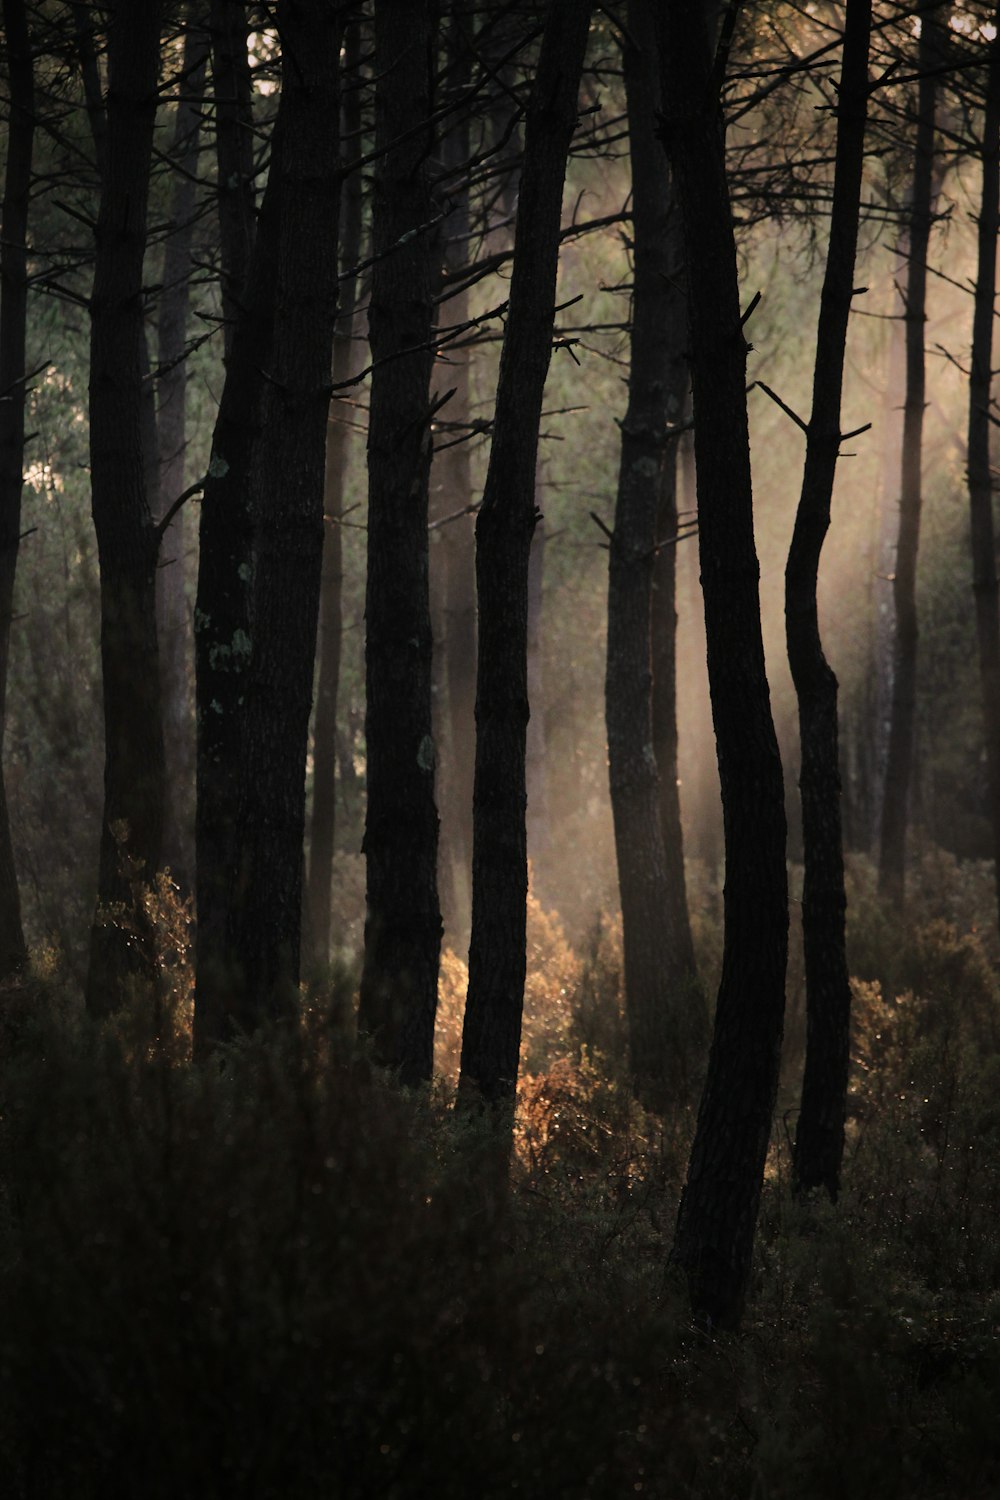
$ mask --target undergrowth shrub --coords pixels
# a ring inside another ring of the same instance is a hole
[[[896,952],[897,987],[857,979],[847,1159],[840,1203],[792,1200],[789,1129],[780,1110],[765,1179],[749,1310],[741,1335],[711,1336],[692,1324],[668,1256],[690,1141],[691,1119],[650,1116],[632,1100],[625,1063],[620,924],[603,917],[576,958],[557,920],[533,902],[523,1069],[508,1194],[491,1190],[497,1148],[485,1121],[455,1119],[449,1090],[400,1091],[345,1039],[344,1009],[357,975],[347,965],[305,1003],[298,1031],[244,1040],[207,1068],[188,1061],[189,976],[179,946],[156,991],[139,991],[111,1025],[88,1022],[54,950],[0,994],[0,1493],[18,1500],[119,1495],[140,1500],[389,1496],[391,1500],[637,1495],[673,1500],[936,1500],[995,1494],[1000,1482],[995,1396],[1000,1380],[1000,1098],[996,979],[977,931],[928,920]],[[438,1059],[452,1082],[457,1072],[465,965],[445,955]],[[166,891],[156,919],[180,936],[187,915]]]

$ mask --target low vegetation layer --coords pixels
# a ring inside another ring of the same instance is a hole
[[[232,1048],[221,1067],[191,1067],[181,966],[153,1007],[144,996],[113,1026],[98,1027],[76,1012],[58,968],[38,962],[33,978],[4,995],[0,1156],[0,1482],[4,1496],[269,1497],[564,1496],[748,1497],[987,1496],[1000,1480],[995,1398],[1000,1380],[1000,991],[953,870],[945,895],[966,914],[904,935],[863,909],[866,869],[857,870],[856,1024],[847,1187],[837,1207],[791,1200],[789,1174],[798,1028],[792,1004],[787,1080],[770,1155],[749,1317],[739,1338],[694,1327],[666,1259],[692,1122],[644,1115],[625,1088],[617,941],[613,924],[596,927],[588,951],[575,955],[554,918],[532,904],[532,1003],[510,1193],[498,1197],[491,1135],[481,1123],[455,1120],[445,1079],[431,1096],[405,1093],[375,1072],[329,1018],[329,995],[313,1000],[296,1035],[261,1037]],[[453,1058],[460,964],[445,964],[438,1051],[446,1070]]]

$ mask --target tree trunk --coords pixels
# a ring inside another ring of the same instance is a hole
[[[540,487],[536,482],[536,492],[538,496],[537,521],[530,550],[528,568],[528,608],[526,645],[527,659],[526,664],[528,700],[532,708],[526,731],[525,785],[526,789],[526,845],[528,857],[534,862],[550,848],[550,840],[544,699],[543,656],[543,629],[545,538],[545,521],[540,508]]]
[[[433,366],[435,238],[426,159],[431,146],[430,128],[413,128],[430,117],[432,38],[430,7],[425,0],[377,0],[375,9],[376,147],[379,154],[372,197],[374,263],[369,319],[372,360],[368,454],[369,489],[366,654],[368,804],[364,847],[367,865],[367,907],[359,1015],[359,1031],[371,1037],[375,1058],[412,1085],[431,1077],[441,925],[436,876],[438,821],[434,798],[434,745],[431,714],[432,637],[428,577],[428,486],[431,451],[430,383]]]
[[[212,44],[212,70],[216,120],[217,194],[220,232],[221,282],[226,360],[230,357],[243,298],[249,278],[255,235],[255,208],[252,89],[247,42],[246,5],[240,0],[211,0],[210,21]]]
[[[90,434],[92,505],[101,573],[101,648],[105,736],[105,766],[97,909],[92,931],[85,999],[92,1014],[105,1015],[119,1002],[128,975],[151,971],[155,956],[142,894],[159,866],[164,810],[164,764],[155,605],[158,535],[150,512],[144,458],[142,368],[143,322],[142,279],[159,57],[159,5],[117,6],[111,21],[105,165],[95,237],[96,253],[91,309]]]
[[[968,477],[974,602],[986,748],[990,824],[992,833],[998,906],[1000,913],[1000,625],[990,450],[992,348],[995,311],[997,238],[1000,225],[997,200],[1000,195],[1000,9],[997,10],[990,47],[982,142],[982,195],[978,224],[978,257],[975,290],[968,421]]]
[[[341,518],[351,440],[350,408],[340,403],[331,410],[327,439],[324,499],[324,531],[319,634],[320,640],[313,743],[313,792],[309,869],[309,904],[312,926],[313,961],[322,973],[330,959],[332,874],[336,824],[337,718],[343,621],[342,616],[343,557]],[[340,245],[341,270],[338,323],[333,340],[333,384],[335,389],[350,378],[358,362],[358,279],[356,270],[361,254],[363,204],[361,171],[354,169],[343,182]],[[360,26],[356,19],[348,25],[345,47],[345,78],[351,82],[343,101],[343,133],[354,152],[361,127]]]
[[[535,478],[538,432],[554,324],[562,193],[568,152],[576,122],[579,84],[589,28],[590,6],[579,0],[553,0],[548,9],[537,70],[528,109],[507,320],[501,355],[492,443],[483,500],[478,519],[476,572],[479,612],[474,793],[473,903],[469,985],[462,1042],[460,1091],[491,1104],[512,1103],[516,1089],[526,963],[525,739],[529,712],[526,673],[529,554],[535,522]]]
[[[189,21],[174,125],[172,158],[178,169],[171,206],[171,231],[166,239],[158,331],[159,368],[157,422],[160,508],[164,514],[185,489],[187,368],[186,351],[190,293],[190,268],[196,205],[201,106],[208,52],[208,36]],[[194,747],[188,684],[189,629],[185,582],[185,510],[177,511],[163,537],[157,580],[157,616],[162,679],[163,719],[167,776],[163,860],[176,878],[186,885],[192,871],[193,851],[189,816],[193,786]]]
[[[800,786],[804,851],[802,914],[806,974],[807,1042],[801,1105],[794,1151],[794,1180],[800,1192],[822,1186],[834,1201],[838,1193],[843,1148],[849,1059],[850,991],[845,932],[846,903],[841,817],[836,676],[825,658],[819,630],[817,588],[820,555],[829,526],[836,465],[841,443],[841,397],[848,325],[853,295],[868,94],[867,70],[872,0],[847,0],[838,112],[836,159],[828,250],[817,336],[812,411],[808,426],[804,475],[786,571],[786,636],[789,661],[798,700],[801,750]]]
[[[194,625],[196,684],[196,869],[197,913],[194,1039],[196,1054],[229,1035],[240,1006],[240,964],[231,951],[229,920],[234,872],[237,865],[238,776],[250,649],[250,597],[253,565],[249,490],[261,430],[264,371],[271,369],[279,243],[279,173],[269,174],[256,233],[248,280],[241,297],[241,311],[231,331],[231,344],[200,509],[199,565]],[[283,119],[280,104],[272,141],[272,161],[280,160]]]
[[[437,529],[436,550],[443,587],[442,679],[446,689],[447,795],[439,794],[442,825],[439,870],[450,864],[451,909],[446,918],[456,947],[467,946],[471,913],[472,821],[475,726],[476,614],[474,516],[462,513],[472,500],[471,445],[469,440],[471,347],[460,338],[444,349],[439,367],[441,384],[454,387],[455,392],[443,414],[443,440],[434,457],[432,479],[438,516],[447,522]],[[452,197],[444,227],[444,270],[457,270],[467,262],[470,242],[469,173],[463,168],[471,156],[469,121],[464,114],[442,141],[442,168],[450,175]],[[469,287],[463,286],[442,305],[443,320],[449,328],[467,323],[470,313]],[[457,40],[451,50],[455,90],[468,86],[468,65]],[[459,34],[455,24],[452,39]]]
[[[673,1256],[687,1274],[694,1309],[714,1323],[734,1327],[743,1309],[778,1077],[783,1018],[788,926],[784,802],[780,757],[772,722],[760,624],[759,569],[755,551],[745,387],[746,347],[741,324],[733,223],[726,177],[722,126],[701,0],[671,0],[659,14],[664,135],[683,215],[689,286],[690,340],[697,470],[700,556],[711,694],[723,802],[726,861],[723,964],[708,1071],[677,1225]]]
[[[15,577],[20,538],[26,403],[27,231],[31,183],[34,123],[34,78],[25,0],[3,0],[10,99],[10,109],[0,237],[0,750],[4,734]],[[19,891],[11,839],[6,789],[0,763],[0,981],[24,965],[27,955],[22,925]]]
[[[922,501],[921,478],[923,421],[925,406],[925,345],[927,262],[932,216],[935,122],[937,81],[933,71],[939,55],[937,0],[923,0],[918,12],[921,24],[917,66],[919,72],[917,123],[908,232],[909,249],[904,304],[906,370],[906,390],[903,419],[900,511],[894,573],[895,632],[889,733],[880,836],[879,894],[892,908],[901,908],[904,899],[906,840],[915,725],[918,630],[916,579]]]
[[[293,1015],[298,1004],[305,818],[305,775],[322,568],[324,475],[334,326],[337,303],[337,244],[340,186],[340,49],[346,6],[330,6],[327,0],[284,0],[276,12],[282,52],[281,130],[275,145],[272,172],[277,171],[279,240],[273,344],[260,406],[261,428],[250,475],[252,573],[246,693],[240,748],[235,878],[230,919],[230,957],[240,978],[235,1019],[248,1032],[265,1020]]]
[[[678,284],[676,210],[672,211],[669,182],[654,130],[659,101],[651,10],[640,0],[633,0],[628,12],[624,64],[632,176],[633,278],[629,396],[622,436],[614,530],[609,553],[608,627],[605,699],[610,785],[622,910],[626,1009],[629,1028],[631,1073],[636,1096],[649,1107],[664,1110],[684,1094],[689,1063],[685,1017],[692,998],[693,952],[682,952],[683,932],[676,932],[661,818],[660,782],[653,722],[651,615],[659,515],[665,471],[675,455],[668,450],[667,424],[678,425],[687,385],[683,291]],[[676,717],[670,695],[674,668],[673,546],[667,546],[656,586],[670,596],[660,599],[656,620],[670,639],[658,641],[658,665],[671,675],[659,700],[662,753],[673,768],[674,812],[673,840],[679,837],[679,808],[676,795]]]

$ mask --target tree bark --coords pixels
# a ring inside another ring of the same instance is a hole
[[[538,432],[554,322],[562,195],[568,151],[576,123],[578,92],[589,27],[590,6],[579,0],[550,0],[527,117],[508,312],[501,355],[491,451],[481,510],[478,516],[476,573],[479,611],[474,792],[473,902],[469,984],[462,1043],[460,1090],[467,1098],[498,1105],[512,1103],[516,1089],[526,962],[525,740],[529,711],[526,674],[529,552],[536,519],[535,486]]]
[[[20,539],[27,384],[26,339],[28,288],[27,265],[27,229],[30,199],[34,125],[34,77],[25,0],[3,0],[3,19],[6,38],[10,108],[0,236],[0,750],[4,735],[15,578]],[[0,762],[0,981],[21,968],[27,959],[5,784]]]
[[[305,774],[322,567],[324,474],[334,325],[337,305],[337,243],[340,185],[340,53],[346,8],[321,0],[284,0],[276,12],[282,52],[282,129],[273,151],[279,186],[279,236],[275,323],[270,362],[261,398],[261,435],[255,448],[249,486],[252,533],[252,579],[246,693],[240,748],[235,878],[230,916],[229,952],[240,978],[235,1019],[244,1030],[294,1014],[298,1003],[305,819]]]
[[[990,445],[993,324],[995,315],[997,238],[1000,227],[1000,31],[1000,11],[998,7],[990,43],[981,153],[982,169],[982,194],[978,223],[978,248],[969,393],[968,444],[968,479],[974,603],[987,761],[989,812],[994,855],[998,908],[1000,917],[1000,598],[997,574]]]
[[[158,330],[157,428],[160,508],[164,515],[185,489],[186,446],[187,334],[190,300],[190,273],[196,203],[201,109],[208,52],[208,36],[188,19],[171,154],[178,170],[171,205],[171,230],[166,239]],[[188,680],[189,629],[185,582],[185,510],[177,511],[163,537],[157,580],[157,617],[161,665],[166,774],[166,798],[163,858],[175,878],[186,884],[192,872],[193,850],[189,819],[193,786],[194,748]]]
[[[472,822],[475,727],[476,610],[474,516],[461,513],[472,500],[471,445],[469,441],[471,348],[460,338],[441,353],[440,382],[455,389],[443,415],[444,442],[435,453],[431,477],[437,514],[442,520],[453,517],[437,529],[436,547],[443,594],[440,677],[446,690],[447,795],[439,795],[442,825],[439,869],[452,898],[446,917],[456,947],[467,946],[471,913]],[[442,165],[451,183],[451,196],[444,228],[444,270],[459,270],[468,260],[471,231],[468,170],[462,170],[472,153],[468,117],[464,113],[442,141]],[[470,317],[469,287],[463,286],[442,305],[443,319],[449,327],[462,326]],[[456,91],[468,85],[468,66],[458,38],[459,28],[454,17],[450,55]]]
[[[121,1000],[125,982],[131,974],[150,972],[156,957],[142,895],[160,864],[165,782],[155,604],[158,535],[150,512],[143,435],[142,345],[144,340],[142,278],[159,56],[159,5],[142,6],[118,5],[111,20],[105,163],[95,236],[96,254],[91,306],[90,437],[92,504],[101,574],[101,648],[105,737],[104,805],[101,834],[97,909],[92,931],[85,999],[92,1014],[105,1015]]]
[[[431,130],[413,127],[430,116],[432,37],[430,6],[423,0],[377,0],[375,9],[376,149],[380,154],[373,182],[372,223],[374,262],[369,321],[372,361],[368,450],[369,498],[366,609],[366,724],[368,801],[364,846],[367,874],[365,949],[359,1008],[359,1031],[370,1037],[377,1062],[397,1070],[404,1083],[417,1084],[431,1078],[441,924],[437,887],[438,818],[435,804],[431,682],[432,646],[428,573],[428,488],[431,452],[430,383],[434,360],[435,215],[427,169]]]
[[[631,1073],[636,1096],[649,1107],[663,1111],[685,1093],[689,1058],[685,1021],[692,1000],[693,956],[686,916],[678,931],[667,871],[660,783],[653,724],[652,603],[661,501],[673,452],[668,453],[668,424],[678,425],[688,380],[683,351],[687,329],[683,290],[678,281],[676,212],[654,127],[659,104],[651,9],[641,0],[632,0],[628,10],[624,62],[632,183],[633,281],[629,395],[622,436],[615,520],[609,555],[608,628],[605,697],[610,786],[622,911],[626,1008],[629,1030]],[[670,596],[660,600],[657,621],[669,639],[658,641],[658,666],[671,674],[660,697],[660,749],[672,771],[676,820],[670,834],[679,842],[676,716],[670,695],[674,669],[673,546],[667,546],[656,586]]]
[[[677,1225],[673,1257],[688,1276],[693,1308],[716,1325],[736,1326],[744,1304],[778,1077],[783,1018],[788,929],[784,801],[780,758],[771,715],[760,622],[759,569],[755,551],[745,387],[746,349],[739,304],[736,253],[725,165],[723,132],[703,7],[698,0],[672,0],[658,12],[665,144],[672,163],[684,221],[698,492],[699,542],[711,695],[723,802],[726,869],[723,964],[708,1071]]]
[[[798,701],[801,751],[800,786],[804,852],[802,915],[806,974],[807,1024],[806,1060],[793,1163],[795,1186],[801,1191],[823,1187],[834,1201],[839,1190],[846,1110],[851,996],[846,953],[846,915],[838,738],[837,679],[825,657],[819,629],[817,587],[820,556],[829,525],[836,466],[841,444],[841,400],[847,333],[853,295],[868,96],[867,72],[872,0],[847,0],[842,66],[838,96],[836,159],[828,250],[817,335],[812,409],[807,431],[804,475],[786,570],[786,636],[789,661]]]
[[[933,71],[939,56],[937,0],[923,0],[918,12],[921,24],[917,63],[918,74],[917,121],[908,232],[909,241],[904,306],[906,381],[902,439],[901,492],[893,587],[895,630],[887,758],[880,834],[879,895],[894,908],[901,908],[905,891],[905,857],[915,725],[918,636],[916,577],[922,502],[921,482],[923,421],[925,406],[925,347],[927,260],[932,218],[937,80]]]
[[[322,973],[330,959],[332,874],[336,826],[337,719],[343,623],[342,612],[343,557],[341,518],[351,440],[350,409],[342,405],[332,408],[328,426],[324,493],[324,537],[321,586],[319,645],[313,745],[313,799],[311,816],[308,900],[311,914],[313,961]],[[352,376],[358,361],[358,278],[356,269],[361,255],[363,208],[362,177],[356,168],[344,181],[341,200],[339,315],[333,341],[333,390]],[[342,120],[344,138],[355,143],[361,128],[360,25],[356,19],[349,23],[345,43],[345,79],[351,84],[344,94]]]
[[[215,103],[218,211],[220,232],[221,282],[226,359],[230,357],[244,293],[248,282],[255,235],[255,191],[254,182],[252,86],[248,56],[246,7],[242,0],[211,0],[210,18],[213,88]]]
[[[541,510],[540,484],[535,483],[538,500],[536,528],[533,534],[528,566],[528,607],[526,645],[526,678],[529,704],[533,706],[526,729],[525,766],[526,809],[526,845],[528,856],[537,869],[537,860],[550,848],[550,836],[544,698],[543,655],[543,626],[545,547],[545,520]]]

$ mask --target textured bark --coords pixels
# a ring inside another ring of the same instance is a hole
[[[158,322],[157,442],[160,510],[164,513],[185,490],[187,373],[186,346],[190,299],[190,277],[197,185],[201,108],[208,52],[208,36],[189,21],[174,126],[171,156],[178,169],[170,210],[171,230],[165,242],[163,280]],[[178,510],[163,537],[157,581],[157,615],[161,670],[166,773],[166,796],[163,861],[184,885],[192,870],[193,852],[189,818],[193,790],[194,744],[188,676],[189,626],[185,586],[185,509]]]
[[[990,50],[982,140],[982,194],[978,223],[978,254],[975,290],[968,421],[968,478],[974,602],[987,762],[989,813],[993,845],[998,906],[1000,914],[1000,592],[998,586],[990,456],[990,409],[993,333],[995,312],[997,239],[1000,226],[997,197],[1000,192],[1000,12],[998,8]]]
[[[726,861],[723,962],[709,1065],[676,1231],[673,1258],[687,1273],[694,1308],[716,1324],[737,1325],[745,1299],[777,1085],[783,1020],[788,917],[785,863],[785,819],[781,764],[770,709],[760,624],[759,571],[755,550],[745,388],[746,346],[742,331],[733,225],[726,178],[721,117],[713,92],[711,55],[700,0],[673,0],[658,13],[665,136],[683,214],[689,285],[690,342],[698,490],[699,544],[711,694],[723,802]]]
[[[427,166],[431,131],[413,129],[430,115],[432,40],[430,6],[423,0],[379,0],[375,7],[376,149],[381,152],[373,181],[372,211],[374,263],[369,315],[372,361],[368,453],[369,496],[366,610],[366,722],[368,799],[365,838],[367,906],[359,1014],[359,1031],[371,1037],[375,1057],[411,1085],[431,1078],[441,927],[437,885],[438,821],[434,798],[434,745],[431,712],[432,637],[428,577],[428,488],[431,452],[430,407],[436,247]]]
[[[687,899],[684,841],[680,804],[677,708],[677,566],[679,542],[671,544],[671,539],[677,537],[680,520],[678,503],[678,453],[675,441],[667,446],[661,475],[656,524],[657,551],[654,559],[650,625],[652,684],[652,742],[659,780],[658,810],[666,877],[666,918],[671,936],[672,966],[691,1007],[689,1018],[696,1030],[705,1028],[704,998],[699,988]],[[681,539],[694,557],[697,538],[688,531]],[[693,591],[697,600],[699,590],[696,576]],[[714,767],[708,771],[714,784]]]
[[[817,336],[812,409],[807,431],[804,475],[786,570],[786,636],[789,661],[798,700],[801,753],[800,785],[804,854],[802,913],[806,977],[807,1021],[806,1059],[793,1165],[798,1190],[822,1187],[836,1200],[843,1152],[849,1058],[850,984],[846,953],[846,903],[841,816],[836,675],[825,658],[819,629],[817,587],[820,556],[829,526],[836,465],[841,443],[841,398],[847,334],[853,294],[868,93],[867,67],[871,19],[871,0],[847,0],[842,66],[838,95],[836,159],[828,250]]]
[[[277,10],[282,52],[282,90],[272,142],[272,160],[245,293],[235,328],[202,508],[198,604],[195,621],[198,706],[198,980],[194,1037],[199,1052],[236,1029],[246,1031],[289,1010],[297,994],[301,913],[305,757],[321,570],[323,473],[336,286],[341,8],[289,0]]]
[[[97,225],[94,281],[91,302],[90,429],[92,504],[101,574],[101,649],[105,737],[104,805],[101,832],[97,909],[92,931],[85,999],[92,1014],[105,1015],[120,1001],[127,976],[151,970],[155,956],[142,897],[159,864],[163,822],[164,766],[155,606],[155,574],[159,540],[149,507],[143,433],[142,349],[143,341],[142,277],[159,55],[159,6],[117,6],[111,22],[105,160]]]
[[[305,818],[305,773],[322,566],[324,477],[333,335],[337,303],[337,242],[340,183],[340,52],[346,8],[320,0],[285,0],[276,11],[282,52],[281,126],[272,172],[277,172],[279,236],[275,326],[268,375],[262,391],[260,440],[255,447],[249,489],[253,544],[249,651],[240,753],[235,878],[229,922],[229,961],[240,977],[233,1017],[244,1030],[293,1013],[298,1002]]]
[[[15,577],[20,539],[26,404],[27,230],[30,197],[34,124],[34,82],[27,17],[23,0],[3,0],[2,12],[6,41],[10,111],[0,233],[0,749],[4,734]],[[0,763],[0,981],[23,966],[27,953],[21,919],[20,898],[11,839],[6,791]]]
[[[279,243],[278,172],[269,174],[256,235],[248,282],[241,297],[242,308],[233,332],[200,511],[198,584],[194,622],[196,685],[196,894],[197,916],[196,952],[195,1047],[197,1053],[229,1034],[240,991],[239,965],[232,962],[228,924],[233,876],[237,863],[238,771],[249,660],[252,551],[249,490],[257,443],[261,437],[264,372],[271,366]],[[280,106],[272,146],[272,160],[279,159],[284,126]]]
[[[675,911],[667,871],[652,693],[652,601],[661,501],[674,456],[668,449],[667,425],[678,424],[687,386],[685,297],[678,281],[678,238],[668,178],[654,130],[659,101],[651,10],[644,0],[629,5],[624,61],[632,182],[633,282],[629,397],[622,435],[614,529],[609,554],[608,628],[605,697],[610,786],[622,911],[626,1009],[629,1029],[631,1074],[637,1097],[650,1107],[664,1109],[684,1093],[689,1062],[685,1020],[692,999],[693,959],[685,910],[682,931],[675,931]],[[675,546],[662,547],[657,622],[667,639],[658,640],[658,665],[670,678],[659,698],[661,750],[673,780],[675,822],[670,835],[679,843],[676,717],[672,697],[676,616],[673,608]]]
[[[444,412],[443,446],[435,453],[432,471],[435,510],[441,519],[452,517],[436,531],[436,562],[443,584],[440,676],[445,687],[446,715],[447,796],[439,796],[442,825],[439,871],[450,865],[450,908],[448,916],[456,945],[467,944],[471,913],[472,815],[475,735],[476,614],[474,516],[460,514],[472,500],[469,387],[471,349],[458,340],[458,347],[447,346],[439,371],[439,382],[455,391]],[[470,238],[469,183],[467,170],[454,182],[445,225],[444,270],[459,270],[468,260]],[[442,142],[442,163],[446,172],[455,173],[469,160],[471,148],[468,118],[463,116]],[[471,314],[468,287],[463,287],[443,304],[443,320],[450,328],[464,324]],[[455,57],[455,89],[466,85],[469,71],[459,55]]]
[[[226,357],[230,356],[243,298],[249,277],[255,234],[255,191],[254,184],[252,88],[248,56],[246,7],[242,0],[212,0],[210,14],[213,89],[215,102],[218,207],[220,234],[221,280]]]
[[[528,566],[528,607],[526,645],[526,678],[529,703],[532,707],[526,731],[525,772],[526,800],[526,845],[529,858],[534,862],[550,847],[550,837],[544,701],[543,646],[544,567],[545,557],[545,523],[539,504],[537,523],[533,534]],[[535,491],[540,503],[539,485]]]
[[[591,8],[580,0],[551,0],[528,110],[507,323],[502,347],[491,450],[482,505],[478,518],[476,571],[479,612],[474,799],[473,903],[469,985],[462,1042],[460,1089],[466,1097],[497,1104],[513,1100],[516,1088],[526,962],[525,738],[529,712],[526,670],[529,556],[535,521],[535,475],[539,424],[553,331],[562,196],[567,156],[577,116],[577,101]]]
[[[905,890],[905,864],[910,785],[914,751],[918,633],[916,578],[922,503],[921,475],[923,422],[925,406],[925,346],[927,260],[932,218],[936,94],[938,81],[933,72],[939,56],[937,0],[924,0],[919,11],[921,26],[917,65],[918,74],[917,122],[908,231],[908,255],[904,304],[906,383],[901,451],[901,490],[893,588],[895,630],[887,758],[880,835],[879,894],[894,907],[901,907]]]
[[[342,612],[343,558],[341,519],[348,458],[351,444],[350,409],[333,405],[328,426],[324,495],[324,529],[317,678],[313,746],[313,788],[308,885],[309,910],[311,914],[313,959],[322,972],[330,958],[332,873],[336,826],[337,719],[343,623]],[[350,378],[358,362],[357,267],[360,258],[362,231],[362,178],[356,169],[344,182],[341,201],[339,309],[333,344],[333,388]],[[351,85],[344,95],[342,121],[344,138],[353,143],[361,127],[360,26],[356,20],[349,23],[345,44],[344,75]]]

